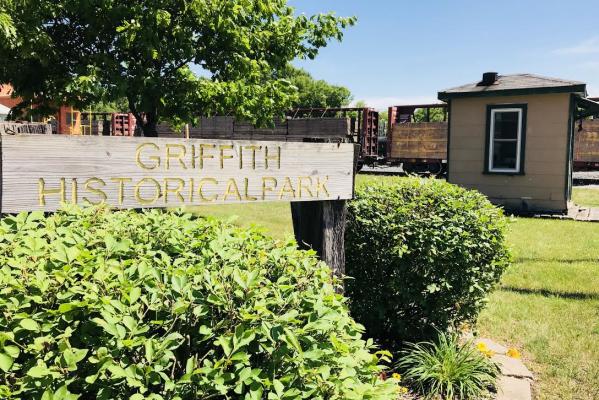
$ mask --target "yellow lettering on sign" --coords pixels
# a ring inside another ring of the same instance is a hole
[[[326,176],[324,181],[322,183],[319,176],[316,179],[316,197],[319,198],[321,190],[325,192],[326,193],[326,197],[330,197],[330,195],[326,187],[326,185],[328,182],[329,176]]]
[[[290,177],[285,177],[285,181],[284,184],[279,193],[279,198],[280,200],[287,195],[287,197],[295,198],[296,195]]]
[[[256,151],[261,149],[263,147],[261,146],[250,145],[248,146],[243,147],[248,150],[251,150],[252,154],[252,169],[256,169]]]
[[[192,203],[193,203],[194,199],[195,183],[194,178],[190,178],[189,183],[190,181],[189,192],[189,202]]]
[[[66,182],[65,178],[60,178],[59,188],[50,189],[46,188],[46,183],[43,178],[39,178],[38,183],[39,205],[44,207],[46,204],[46,196],[58,194],[61,202],[66,202],[66,195],[65,190]]]
[[[142,143],[137,147],[136,154],[135,158],[137,166],[145,170],[152,170],[160,166],[160,157],[156,155],[151,155],[147,158],[155,163],[150,165],[142,162],[141,157],[142,150],[146,147],[150,147],[158,151],[160,150],[158,146],[153,143],[149,142],[147,143]]]
[[[268,146],[265,146],[265,153],[264,157],[265,169],[269,169],[269,161],[276,161],[277,165],[277,169],[280,169],[281,165],[281,147],[277,145],[277,153],[274,155],[269,155],[269,150]]]
[[[104,191],[96,187],[92,186],[92,184],[100,184],[104,187],[106,185],[105,181],[97,177],[93,177],[86,180],[84,184],[84,187],[86,191],[90,192],[99,196],[101,200],[95,202],[84,196],[83,200],[88,202],[93,205],[98,205],[107,200],[107,196]]]
[[[255,201],[258,199],[255,197],[251,196],[248,194],[249,180],[250,179],[246,178],[244,180],[244,200],[249,201]]]
[[[161,188],[160,184],[156,179],[149,177],[144,177],[135,185],[134,190],[134,195],[136,202],[142,205],[151,205],[157,202],[161,195]],[[154,185],[154,196],[150,198],[146,198],[142,197],[141,193],[141,189],[146,183]]]
[[[302,196],[303,198],[304,190],[309,194],[309,197],[314,197],[312,190],[312,178],[310,177],[299,177],[298,180],[298,196],[301,200]],[[304,181],[309,181],[308,185],[304,185]]]
[[[198,194],[201,200],[207,202],[212,202],[217,200],[218,199],[218,195],[216,194],[208,197],[204,195],[203,190],[203,188],[206,183],[210,183],[216,185],[218,185],[218,181],[216,179],[212,178],[205,178],[201,179],[198,185]]]
[[[72,178],[71,187],[71,202],[74,204],[78,204],[78,187],[77,180],[76,178]]]
[[[205,154],[205,151],[209,149],[214,149],[216,145],[210,144],[200,144],[200,156],[199,154],[200,162],[200,169],[204,169],[204,160],[207,159],[213,159],[215,155],[209,155]]]
[[[230,150],[234,148],[233,147],[232,145],[221,145],[219,146],[220,154],[220,168],[223,169],[224,167],[224,160],[227,159],[231,159],[234,157],[231,155],[226,155],[224,154],[226,150]]]
[[[169,170],[171,163],[171,158],[178,160],[183,169],[188,169],[184,161],[184,158],[186,154],[186,147],[181,144],[166,144],[166,169]]]
[[[110,178],[110,180],[116,183],[118,183],[118,194],[117,198],[118,204],[119,206],[123,204],[124,199],[125,183],[127,182],[131,182],[133,178],[123,177],[117,177],[113,178]]]
[[[196,149],[195,145],[192,144],[191,147],[191,168],[194,169],[196,168],[196,157],[197,159],[196,153]]]
[[[262,200],[265,200],[267,192],[271,192],[275,190],[278,184],[277,179],[273,177],[263,177],[262,180]],[[272,185],[267,184],[269,181]]]
[[[231,195],[236,196],[237,200],[241,201],[241,196],[236,182],[234,178],[232,178],[228,180],[228,181],[224,196],[224,201],[228,200],[228,197]]]
[[[185,183],[183,179],[179,178],[164,178],[164,193],[165,191],[164,200],[164,205],[168,204],[168,198],[169,193],[174,193],[180,202],[185,202],[184,198],[181,192],[184,188]],[[177,186],[174,188],[170,188],[170,183],[176,183]]]

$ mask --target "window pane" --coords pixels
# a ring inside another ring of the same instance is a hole
[[[494,131],[494,139],[517,139],[518,125],[518,119],[519,113],[515,111],[511,111],[509,112],[495,112]]]
[[[515,169],[517,160],[517,141],[494,141],[493,146],[493,163],[492,168],[497,169]]]

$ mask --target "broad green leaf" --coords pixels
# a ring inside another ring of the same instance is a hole
[[[149,364],[153,361],[154,355],[154,349],[152,340],[148,339],[147,339],[144,344],[145,350],[145,357]]]
[[[39,364],[32,367],[28,370],[27,375],[32,377],[35,378],[41,378],[43,377],[51,374],[51,372],[46,366],[42,364]]]
[[[273,386],[278,397],[282,397],[283,396],[285,387],[284,386],[279,380],[275,379],[273,381]]]
[[[14,361],[13,357],[5,353],[0,351],[0,367],[4,372],[8,372],[12,366]]]
[[[19,324],[22,328],[31,331],[39,331],[39,324],[35,321],[32,319],[27,318],[22,320],[21,320]]]
[[[141,294],[141,288],[139,287],[132,287],[129,294],[130,302],[130,304],[134,304],[139,298]]]
[[[302,354],[303,352],[300,344],[297,338],[292,330],[287,328],[284,328],[285,336],[287,338],[287,342],[299,353]]]
[[[16,346],[12,345],[7,345],[3,347],[3,351],[7,354],[13,358],[17,358],[18,357],[20,353],[20,349]]]

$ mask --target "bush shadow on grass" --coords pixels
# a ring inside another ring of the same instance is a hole
[[[532,295],[540,295],[546,297],[557,297],[569,299],[580,300],[599,300],[599,293],[568,292],[545,289],[537,289],[523,288],[511,286],[502,286],[500,290],[507,291],[521,294]]]

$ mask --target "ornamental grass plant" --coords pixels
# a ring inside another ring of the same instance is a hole
[[[476,348],[471,341],[461,342],[457,334],[439,333],[435,341],[408,344],[401,354],[397,368],[401,371],[405,381],[426,399],[453,400],[478,400],[490,397],[490,389],[493,390],[500,370],[495,363]]]

